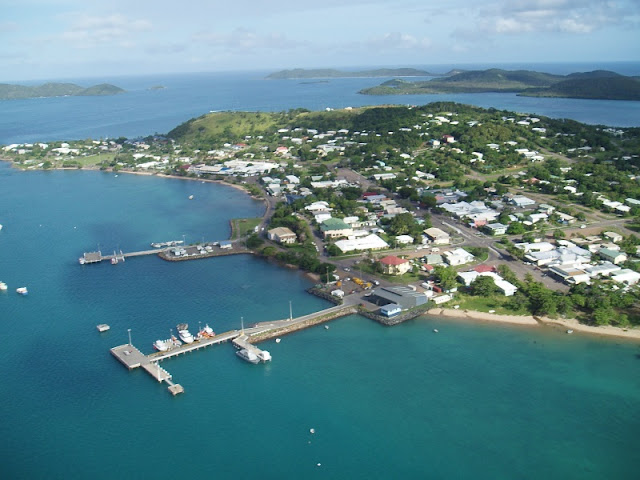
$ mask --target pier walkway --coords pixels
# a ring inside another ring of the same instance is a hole
[[[172,375],[159,365],[159,362],[184,354],[232,340],[235,347],[246,349],[254,354],[263,362],[271,359],[269,352],[260,349],[253,344],[255,343],[299,330],[343,316],[356,313],[355,300],[351,299],[347,304],[331,307],[320,311],[294,318],[259,323],[251,327],[240,330],[233,330],[207,338],[197,340],[190,344],[184,344],[165,352],[157,352],[145,355],[133,345],[127,344],[111,348],[111,354],[130,370],[141,367],[149,374],[159,382],[166,382],[169,386],[169,391],[174,395],[184,392],[182,385],[172,383]]]

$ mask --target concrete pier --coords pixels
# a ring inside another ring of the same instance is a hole
[[[214,345],[220,344],[231,340],[236,348],[248,350],[253,353],[263,362],[272,360],[269,352],[260,349],[254,345],[255,343],[325,322],[340,317],[356,313],[358,309],[352,304],[331,307],[314,313],[291,319],[278,320],[270,322],[263,322],[242,330],[234,330],[223,333],[210,338],[204,338],[189,344],[184,344],[169,351],[163,352],[157,352],[147,355],[142,354],[137,348],[129,344],[118,346],[111,349],[111,354],[130,370],[141,367],[158,382],[166,382],[173,396],[185,391],[181,385],[173,383],[171,374],[159,365],[160,361],[168,359]]]

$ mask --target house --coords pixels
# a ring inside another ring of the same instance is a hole
[[[467,272],[458,272],[458,279],[468,287],[479,277],[486,276],[493,278],[495,286],[506,296],[513,296],[517,290],[516,286],[505,280],[499,275],[492,271],[485,271],[479,272],[474,270]]]
[[[406,235],[400,235],[395,238],[397,244],[402,245],[412,244],[414,240],[412,236]]]
[[[601,248],[596,252],[602,259],[610,262],[617,265],[626,261],[627,259],[627,255],[619,251],[613,250],[606,248]]]
[[[456,248],[456,249],[448,251],[443,254],[447,263],[452,266],[460,265],[468,263],[473,262],[475,258],[472,254],[461,248]]]
[[[549,267],[549,272],[558,277],[567,284],[571,285],[583,283],[590,283],[591,276],[585,270],[569,265],[554,265]]]
[[[353,229],[342,220],[335,218],[330,218],[323,221],[319,228],[323,232],[324,238],[332,238],[347,237],[353,233]]]
[[[585,268],[585,272],[591,276],[589,277],[607,277],[612,275],[612,274],[621,270],[621,267],[615,265],[610,262],[603,262],[603,263]]]
[[[576,222],[576,218],[568,214],[561,212],[556,212],[557,217],[559,222],[566,225],[572,224]]]
[[[603,236],[608,239],[612,242],[615,243],[619,243],[623,240],[623,236],[615,232],[608,231],[603,233]]]
[[[392,317],[401,313],[402,309],[399,305],[392,303],[380,307],[380,313],[385,316],[388,317]]]
[[[268,238],[273,241],[283,244],[292,244],[296,242],[297,238],[296,234],[293,231],[286,227],[279,227],[268,230]]]
[[[378,236],[374,234],[371,234],[365,237],[354,239],[349,239],[339,240],[335,242],[335,246],[339,248],[341,252],[346,253],[354,251],[378,250],[388,248],[388,244]]]
[[[612,280],[617,283],[623,283],[627,285],[633,285],[637,284],[640,280],[640,273],[634,271],[629,269],[623,269],[616,273],[611,276]]]
[[[506,233],[508,226],[500,223],[492,223],[484,226],[484,229],[492,235],[502,235],[506,234]]]
[[[383,268],[383,272],[388,275],[401,275],[411,270],[411,265],[408,259],[404,259],[394,256],[390,255],[385,257],[380,260],[380,262]]]
[[[438,228],[433,227],[424,230],[425,235],[429,238],[430,242],[435,245],[444,245],[450,243],[450,235],[442,230]]]
[[[509,201],[509,203],[518,208],[524,208],[526,207],[535,205],[535,201],[524,196],[520,195],[514,195]]]

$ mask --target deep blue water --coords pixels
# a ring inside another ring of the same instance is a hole
[[[637,479],[638,461],[634,446],[640,427],[640,345],[544,329],[472,323],[449,319],[423,318],[389,329],[356,315],[331,322],[330,329],[314,328],[262,344],[274,355],[271,364],[254,366],[237,359],[230,345],[221,345],[162,363],[187,391],[175,398],[142,371],[129,372],[108,354],[111,347],[127,342],[127,329],[131,327],[133,343],[146,352],[180,322],[210,324],[217,332],[237,328],[242,315],[247,323],[287,317],[290,300],[296,316],[328,306],[303,290],[311,283],[297,271],[283,269],[247,255],[173,264],[154,257],[132,258],[121,264],[78,265],[77,258],[84,250],[142,249],[150,242],[186,237],[187,241],[225,238],[229,233],[228,218],[261,215],[264,206],[238,191],[219,185],[151,177],[78,171],[19,172],[0,164],[0,223],[0,278],[10,286],[0,297],[0,319],[4,324],[4,341],[0,354],[2,478],[235,478],[520,478]],[[94,325],[105,322],[111,324],[111,331],[99,335]],[[17,296],[14,288],[27,285],[31,293],[26,297]]]
[[[355,78],[333,79],[325,83],[312,83],[295,80],[264,80],[268,72],[240,72],[236,73],[211,73],[80,79],[63,79],[87,86],[99,83],[112,83],[127,90],[126,94],[104,97],[69,97],[0,101],[0,144],[94,138],[135,137],[167,132],[181,123],[214,110],[278,111],[301,107],[315,110],[385,104],[424,104],[436,101],[449,101],[560,118],[569,118],[586,123],[616,126],[640,126],[640,102],[568,99],[552,99],[519,97],[514,94],[463,94],[384,96],[367,96],[356,93],[361,89],[383,83],[384,78]],[[592,70],[598,68],[613,70],[623,74],[640,75],[640,62],[590,64],[507,65],[503,68],[526,68],[555,73],[566,73]],[[443,65],[426,68],[437,73],[464,66]],[[166,86],[161,90],[149,90],[156,85]],[[489,68],[475,65],[467,68]]]

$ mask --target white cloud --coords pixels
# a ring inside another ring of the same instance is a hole
[[[193,40],[195,43],[217,49],[222,49],[234,51],[277,50],[286,50],[298,48],[304,44],[304,42],[294,41],[279,33],[259,33],[242,28],[238,28],[230,32],[204,32],[194,35]]]
[[[408,34],[397,32],[390,32],[378,37],[371,39],[367,42],[367,46],[373,48],[383,50],[422,50],[429,49],[432,45],[432,41],[426,37],[418,37]]]
[[[130,19],[120,14],[116,14],[105,16],[90,16],[82,14],[72,16],[72,24],[60,36],[60,38],[77,46],[83,48],[87,48],[104,45],[130,48],[134,43],[131,38],[141,32],[145,32],[151,30],[152,26],[149,21],[142,19]]]
[[[639,0],[613,0],[609,1],[593,0],[516,0],[506,1],[502,1],[487,4],[476,11],[477,21],[475,28],[469,29],[464,33],[459,30],[458,34],[474,38],[484,35],[517,34],[535,32],[542,33],[546,32],[576,34],[587,34],[611,26],[624,26],[639,20],[634,15],[638,10]]]

